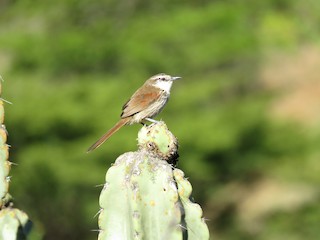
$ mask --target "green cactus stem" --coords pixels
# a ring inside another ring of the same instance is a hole
[[[4,122],[4,111],[3,102],[0,98],[0,208],[2,208],[6,203],[8,193],[9,185],[9,180],[10,180],[8,176],[10,170],[11,164],[8,160],[8,154],[9,156],[8,149],[8,145],[6,144],[7,138],[7,132],[5,128]],[[1,82],[0,85],[1,87]]]
[[[159,240],[168,239],[172,240],[179,239],[195,239],[204,240],[209,239],[209,234],[208,229],[202,217],[202,211],[199,205],[192,203],[189,199],[192,189],[191,184],[185,179],[182,171],[174,168],[171,163],[177,162],[178,152],[178,141],[168,129],[164,122],[160,122],[142,128],[138,135],[138,142],[139,150],[135,152],[129,152],[122,155],[117,159],[112,167],[107,171],[106,178],[106,182],[100,196],[99,202],[101,208],[99,218],[99,240],[112,240],[116,239],[131,240]]]
[[[209,239],[209,231],[207,225],[202,217],[203,213],[201,208],[199,204],[194,203],[190,201],[191,191],[192,193],[192,187],[189,181],[184,178],[184,172],[179,169],[174,169],[173,172],[174,178],[178,188],[178,192],[184,211],[185,217],[184,215],[185,224],[186,229],[187,227],[188,236],[187,240]]]
[[[31,223],[26,213],[18,209],[12,208],[5,208],[0,211],[0,239],[3,240],[25,240],[31,228]]]
[[[10,170],[11,162],[8,161],[9,151],[9,147],[6,142],[7,142],[7,132],[4,123],[4,113],[3,100],[4,99],[0,98],[0,210],[0,240],[25,240],[27,235],[31,228],[31,223],[25,213],[18,209],[12,208],[13,205],[11,196],[8,192],[10,179],[8,176]],[[2,81],[0,75],[0,94],[1,92],[1,85]]]

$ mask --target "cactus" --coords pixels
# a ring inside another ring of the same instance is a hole
[[[3,123],[4,117],[4,113],[3,102],[4,101],[0,100],[0,208],[1,208],[6,204],[6,200],[8,195],[9,184],[9,180],[10,178],[8,176],[10,169],[11,164],[8,160],[8,146],[6,143],[7,137],[7,133],[5,127]]]
[[[7,207],[9,208],[5,208],[0,211],[0,239],[3,240],[22,240],[26,239],[27,235],[29,232],[31,228],[31,223],[26,213],[25,213],[19,209]]]
[[[138,135],[138,142],[139,150],[135,152],[129,152],[122,155],[117,159],[112,167],[107,171],[105,184],[101,193],[99,201],[101,208],[99,218],[99,240],[124,239],[128,240],[132,239],[137,240],[144,239],[149,240],[177,239],[202,240],[209,239],[209,231],[202,217],[202,211],[199,205],[191,202],[189,199],[192,189],[191,184],[185,179],[182,171],[173,167],[177,160],[178,141],[168,129],[164,122],[160,122],[148,126],[144,126],[140,131]]]
[[[31,223],[26,214],[22,211],[18,209],[12,208],[13,204],[11,201],[12,200],[10,194],[8,193],[10,178],[8,175],[10,170],[11,162],[8,161],[9,151],[9,147],[6,143],[7,139],[7,132],[4,123],[4,113],[3,100],[4,99],[0,98],[0,210],[0,240],[24,240],[29,232],[31,228]],[[2,80],[0,75],[0,92],[1,94]]]

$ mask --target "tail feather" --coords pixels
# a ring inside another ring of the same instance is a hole
[[[107,132],[97,141],[91,146],[89,148],[87,151],[87,153],[92,151],[97,148],[101,145],[116,132],[130,120],[130,118],[124,118],[119,121]]]

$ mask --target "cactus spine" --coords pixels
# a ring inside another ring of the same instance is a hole
[[[135,152],[129,152],[122,155],[117,159],[112,167],[107,171],[105,184],[101,193],[99,201],[101,208],[99,218],[99,240],[112,240],[116,239],[123,240],[135,240],[192,239],[197,239],[202,240],[209,239],[209,234],[207,226],[202,217],[202,211],[199,205],[191,202],[189,199],[192,189],[191,184],[185,179],[182,171],[173,167],[172,164],[176,163],[178,155],[177,151],[178,147],[177,139],[174,136],[168,129],[164,122],[160,122],[142,128],[138,135],[138,142],[139,150]]]

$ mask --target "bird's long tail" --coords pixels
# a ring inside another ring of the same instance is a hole
[[[89,148],[87,151],[87,153],[92,151],[97,148],[101,145],[116,132],[123,126],[127,123],[129,122],[130,118],[124,118],[120,120],[107,132],[97,141],[91,146]]]

